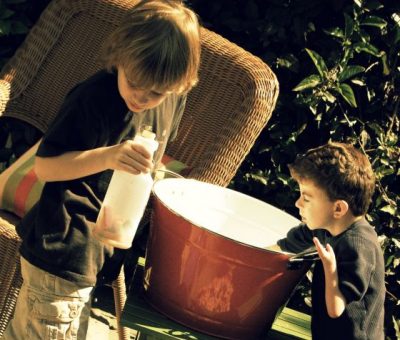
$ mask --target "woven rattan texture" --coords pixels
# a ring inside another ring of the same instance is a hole
[[[1,263],[0,277],[0,336],[2,335],[13,313],[15,307],[16,301],[22,281],[20,274],[20,267],[18,253],[18,249],[20,244],[20,240],[15,232],[14,226],[7,221],[0,217],[0,265]]]
[[[204,181],[224,186],[228,185],[243,160],[268,121],[275,106],[279,89],[277,80],[272,70],[258,58],[218,35],[206,29],[202,29],[202,54],[199,84],[191,91],[176,141],[168,148],[167,153],[192,167],[191,177]],[[53,0],[38,21],[14,56],[0,73],[0,115],[18,118],[33,125],[44,132],[55,117],[64,97],[71,88],[101,68],[98,60],[101,43],[118,23],[127,9],[131,8],[136,2],[131,0]],[[12,225],[5,220],[0,219],[0,243],[1,249],[0,280],[0,336],[14,309],[16,297],[21,283],[19,272],[18,249],[19,240]]]

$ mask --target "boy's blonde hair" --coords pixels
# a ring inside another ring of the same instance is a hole
[[[177,93],[187,92],[197,83],[200,60],[200,32],[198,20],[196,14],[185,6],[182,1],[174,0],[150,0],[141,1],[129,11],[118,27],[109,37],[104,44],[102,58],[108,71],[122,66],[129,81],[145,89],[152,89],[161,92],[171,91]]]
[[[331,142],[328,144],[309,150],[303,155],[298,156],[293,164],[289,165],[290,172],[293,178],[297,181],[304,179],[310,180],[320,188],[324,190],[332,201],[337,200],[345,200],[354,216],[360,216],[366,214],[371,201],[375,186],[375,177],[370,163],[367,157],[360,151],[350,144]]]

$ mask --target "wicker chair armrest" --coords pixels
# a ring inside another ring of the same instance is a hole
[[[22,284],[22,278],[20,273],[19,252],[19,248],[21,241],[16,232],[13,224],[0,216],[0,261],[1,265],[0,270],[0,337],[2,336],[9,321],[13,314],[20,288]]]
[[[10,91],[11,87],[10,83],[4,80],[0,80],[0,116],[2,115],[5,110],[7,104],[10,98]]]

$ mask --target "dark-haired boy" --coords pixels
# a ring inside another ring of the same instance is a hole
[[[351,145],[342,143],[330,143],[311,150],[300,156],[289,167],[292,177],[299,183],[300,197],[296,202],[303,224],[290,230],[286,238],[278,241],[278,245],[283,250],[296,253],[315,245],[321,260],[316,263],[313,271],[312,288],[312,336],[314,340],[349,340],[359,339],[384,340],[384,310],[385,288],[384,277],[385,273],[383,256],[375,231],[365,218],[366,213],[374,191],[375,179],[371,166],[366,156]]]

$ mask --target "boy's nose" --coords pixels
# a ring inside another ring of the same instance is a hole
[[[301,197],[300,197],[296,200],[295,205],[296,207],[300,209],[301,207]]]
[[[135,92],[134,96],[136,103],[140,105],[142,104],[146,104],[148,101],[148,92],[146,91],[139,91]]]

